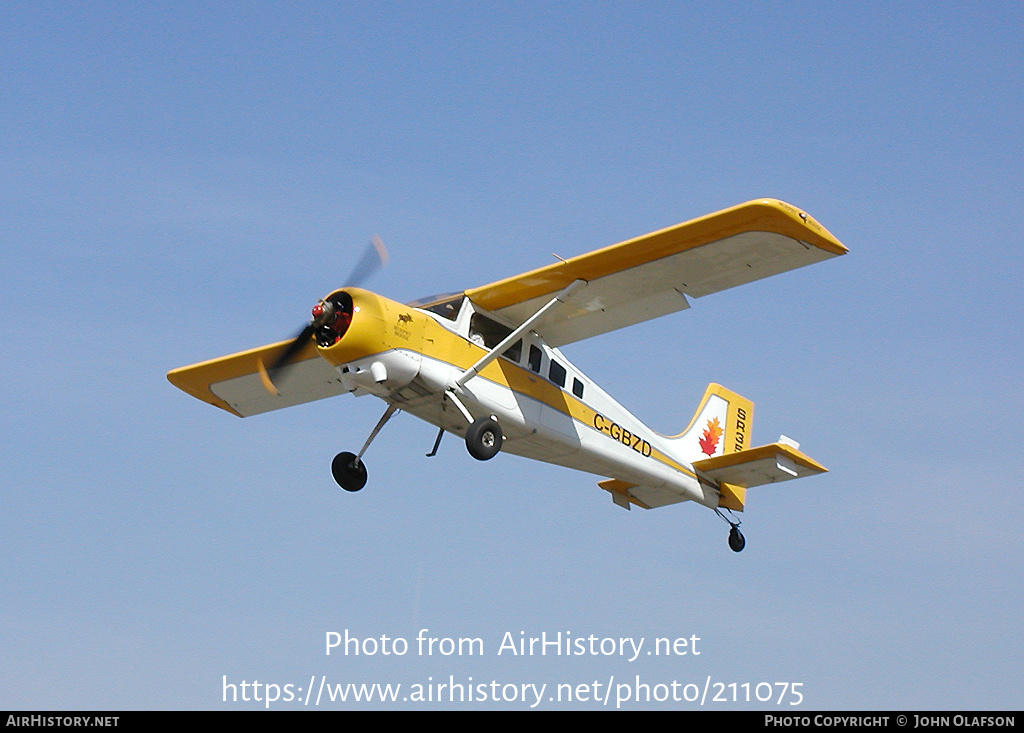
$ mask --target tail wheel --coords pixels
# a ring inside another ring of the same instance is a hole
[[[492,418],[484,417],[476,420],[472,423],[467,431],[465,439],[469,453],[478,460],[488,460],[498,453],[501,447],[503,440],[501,429],[497,421]]]
[[[745,546],[745,538],[735,525],[733,526],[730,531],[728,540],[730,548],[735,552],[739,552],[743,550]]]
[[[367,472],[364,464],[351,452],[341,452],[332,461],[332,473],[339,486],[347,491],[354,492],[358,491],[365,486],[367,479]]]

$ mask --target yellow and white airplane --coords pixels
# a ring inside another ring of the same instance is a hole
[[[774,444],[749,447],[754,403],[715,383],[708,387],[687,429],[672,437],[651,431],[565,358],[557,347],[688,308],[689,300],[846,253],[846,247],[807,214],[779,200],[760,199],[477,288],[403,304],[353,286],[331,292],[313,308],[311,323],[294,339],[173,370],[167,375],[171,383],[197,398],[244,417],[345,393],[377,395],[387,403],[386,410],[358,453],[340,452],[331,464],[334,478],[344,490],[359,491],[368,479],[362,457],[384,424],[401,409],[440,428],[430,456],[435,454],[445,431],[464,437],[471,456],[484,461],[501,451],[605,476],[598,484],[618,506],[652,508],[690,500],[712,509],[730,524],[729,545],[737,553],[746,544],[733,511],[743,511],[747,488],[825,472],[825,468],[798,450],[800,445],[783,436]]]

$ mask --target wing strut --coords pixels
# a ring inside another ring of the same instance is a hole
[[[565,302],[580,288],[587,284],[585,280],[577,279],[571,283],[520,325],[476,363],[464,372],[455,380],[455,384],[460,388],[468,381],[475,376],[485,367],[501,354],[533,327],[540,319],[546,313],[559,302]]]

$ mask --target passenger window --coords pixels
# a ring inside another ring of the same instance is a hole
[[[549,369],[549,379],[561,387],[565,387],[565,381],[567,373],[565,368],[557,362],[551,359]]]
[[[539,374],[541,370],[541,365],[542,351],[535,345],[531,343],[529,351],[529,365],[530,369]]]
[[[518,363],[521,358],[522,352],[522,339],[519,339],[503,353],[503,356],[514,362]]]
[[[579,379],[574,377],[573,380],[573,386],[572,391],[575,396],[582,399],[584,392],[584,385]]]

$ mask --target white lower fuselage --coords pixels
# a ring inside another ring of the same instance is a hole
[[[494,363],[499,368],[473,377],[460,388],[454,384],[466,368],[424,350],[394,349],[336,367],[351,390],[357,394],[370,393],[446,431],[463,436],[468,426],[467,418],[445,391],[453,390],[455,396],[474,418],[489,416],[496,418],[504,436],[502,451],[555,464],[641,486],[647,506],[658,506],[690,500],[712,507],[717,506],[719,493],[713,486],[700,482],[691,466],[673,454],[672,440],[649,429],[570,363],[558,350],[548,347],[534,334],[525,337],[516,361],[501,355]],[[472,343],[481,356],[489,349],[475,342],[467,329],[469,313],[453,321],[420,311],[445,328],[449,336]],[[564,382],[560,386],[549,375]],[[466,301],[464,312],[472,307]]]

